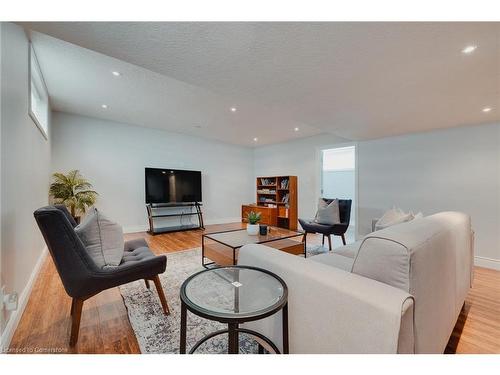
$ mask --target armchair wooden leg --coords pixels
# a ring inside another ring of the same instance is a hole
[[[74,346],[77,343],[78,339],[80,324],[81,317],[84,300],[74,298],[72,304],[72,321],[70,341],[70,346]]]
[[[341,236],[343,244],[344,245],[346,245],[346,242],[344,234],[341,235]]]
[[[70,314],[72,317],[74,313],[75,303],[75,299],[72,299],[71,306]]]
[[[325,239],[325,235],[323,233],[322,240],[322,246],[324,246]]]
[[[302,242],[305,242],[306,241],[307,233],[308,232],[304,232],[302,239]]]
[[[332,250],[331,235],[328,235],[329,250],[330,251]]]
[[[150,284],[148,279],[144,279],[145,283],[147,289],[150,289]]]
[[[160,300],[163,310],[166,315],[169,315],[170,313],[165,295],[164,294],[158,274],[153,279],[153,281],[156,287]]]

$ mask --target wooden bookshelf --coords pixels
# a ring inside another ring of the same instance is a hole
[[[261,212],[262,218],[260,223],[285,228],[291,230],[297,230],[298,212],[297,185],[297,176],[273,176],[269,177],[257,177],[256,182],[256,205],[246,205],[242,206],[242,219],[246,222],[246,215],[250,210]]]

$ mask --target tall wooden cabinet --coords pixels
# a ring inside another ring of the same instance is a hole
[[[247,214],[251,211],[261,212],[261,223],[264,224],[286,228],[290,230],[297,230],[298,210],[297,176],[274,176],[270,177],[258,177],[256,180],[256,204],[252,205],[242,205],[242,220],[246,221]]]

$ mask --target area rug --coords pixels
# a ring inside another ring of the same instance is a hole
[[[168,254],[166,272],[159,276],[169,305],[170,315],[166,316],[162,310],[156,290],[151,282],[151,290],[147,289],[143,280],[136,281],[119,287],[127,309],[130,322],[142,353],[179,353],[180,331],[180,301],[179,294],[182,283],[191,275],[204,269],[201,265],[201,248],[187,250]],[[188,351],[196,342],[213,331],[227,328],[227,326],[220,323],[205,319],[188,312],[187,317],[187,347]],[[197,349],[196,353],[227,353],[227,335],[221,335],[208,340]],[[240,353],[258,353],[258,347],[256,341],[244,334],[240,334]],[[325,247],[318,246],[307,246],[308,256],[328,251]]]

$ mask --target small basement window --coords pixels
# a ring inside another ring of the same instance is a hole
[[[30,82],[29,89],[29,114],[45,138],[48,139],[49,106],[49,101],[48,94],[42,74],[33,48],[30,44],[29,78]]]

